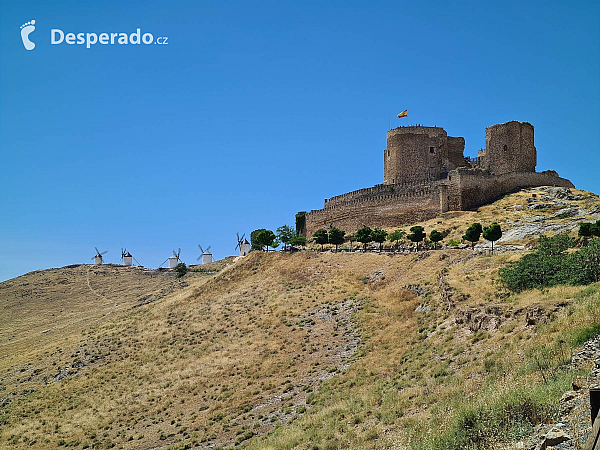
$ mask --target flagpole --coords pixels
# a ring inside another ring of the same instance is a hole
[[[391,115],[389,115],[389,126],[388,131],[391,130]]]

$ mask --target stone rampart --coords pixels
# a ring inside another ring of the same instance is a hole
[[[504,195],[524,187],[547,186],[575,187],[570,181],[559,177],[553,170],[540,173],[518,172],[497,175],[481,169],[461,168],[449,172],[447,179],[426,184],[380,185],[335,197],[326,202],[323,209],[310,211],[306,216],[306,234],[309,238],[318,228],[326,228],[333,225],[344,230],[348,235],[364,225],[389,228],[429,219],[447,210],[469,210],[492,202]]]
[[[327,206],[323,209],[310,211],[306,215],[306,235],[310,237],[318,228],[327,228],[332,225],[342,229],[348,234],[352,233],[364,225],[375,227],[388,227],[411,222],[417,220],[424,220],[436,216],[440,210],[440,201],[439,186],[428,186],[422,185],[419,190],[399,193],[395,192],[387,192],[375,193],[367,197],[346,199]]]
[[[498,175],[479,169],[472,169],[460,168],[449,173],[448,185],[449,206],[450,210],[466,210],[475,208],[492,202],[504,195],[522,188],[540,186],[556,186],[573,188],[575,186],[568,180],[560,177],[554,171],[538,172],[514,172]]]
[[[409,194],[422,191],[425,188],[435,186],[441,182],[439,181],[433,181],[425,185],[421,182],[411,182],[389,185],[380,184],[369,188],[365,188],[353,191],[326,199],[324,203],[324,208],[326,208],[352,200],[371,198],[375,196],[395,194],[393,195]]]

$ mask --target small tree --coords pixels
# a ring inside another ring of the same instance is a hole
[[[444,236],[442,233],[436,230],[432,230],[430,233],[429,237],[430,241],[434,243],[434,249],[438,248],[437,247],[437,243],[443,240]]]
[[[494,242],[501,238],[502,232],[500,225],[496,223],[491,224],[493,225],[488,226],[483,229],[483,238],[491,242],[491,250],[493,254],[493,248]]]
[[[280,244],[277,240],[276,236],[273,231],[269,230],[265,230],[265,232],[263,232],[261,236],[261,240],[264,246],[266,246],[266,251],[268,252],[269,251],[269,247],[273,247],[274,248],[276,247]]]
[[[380,244],[379,250],[381,253],[382,244],[386,239],[388,234],[385,230],[378,228],[376,228],[372,230],[371,234],[372,240]]]
[[[290,226],[286,225],[284,225],[277,228],[277,236],[278,240],[284,244],[284,250],[288,249],[287,248],[287,245],[296,234],[296,232],[294,228]]]
[[[353,234],[349,234],[351,235],[347,236],[350,242],[350,251],[353,251],[353,243],[355,239],[355,235]]]
[[[336,251],[337,253],[338,249],[338,245],[340,245],[344,243],[345,237],[345,231],[339,229],[339,228],[332,226],[331,225],[328,231],[328,237],[329,243],[335,245]]]
[[[416,243],[416,251],[418,251],[419,242],[423,241],[423,239],[427,236],[424,232],[424,228],[420,226],[414,226],[410,228],[411,233],[407,236],[410,241]]]
[[[399,240],[400,241],[407,237],[406,236],[406,232],[398,228],[394,231],[388,235],[388,240],[392,242],[395,242],[395,249],[396,251],[399,244]]]
[[[579,237],[582,238],[582,243],[583,245],[587,245],[588,238],[589,239],[592,235],[592,225],[596,225],[592,223],[581,223],[578,232]]]
[[[257,229],[253,231],[252,231],[250,236],[251,238],[251,246],[253,250],[263,250],[264,246],[260,237],[262,233],[268,231],[265,229]]]
[[[177,278],[181,278],[182,277],[187,273],[188,269],[185,263],[181,262],[175,267],[175,270],[177,274]]]
[[[251,244],[253,249],[258,250],[263,250],[266,246],[266,250],[268,253],[269,247],[277,247],[279,244],[273,231],[265,229],[258,229],[251,232]]]
[[[600,237],[600,220],[598,220],[593,224],[591,225],[590,230],[592,235],[596,237]]]
[[[295,246],[306,246],[306,237],[302,235],[296,235],[289,241],[290,245]]]
[[[479,241],[481,235],[483,231],[480,223],[474,223],[468,228],[463,236],[463,240],[464,239],[471,242],[472,244],[472,249],[474,249],[474,244]]]
[[[323,245],[329,243],[327,230],[323,229],[319,229],[312,235],[312,240],[316,243],[321,245],[321,251],[323,251]]]
[[[366,248],[367,244],[373,241],[372,236],[372,232],[371,228],[367,226],[364,226],[358,230],[357,231],[354,236],[355,240],[362,243],[363,245],[363,250],[366,251]]]

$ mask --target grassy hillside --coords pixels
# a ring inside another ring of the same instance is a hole
[[[209,448],[233,446],[248,448],[473,448],[489,446],[495,433],[508,442],[529,433],[535,424],[551,420],[557,412],[558,399],[578,374],[563,364],[582,339],[600,320],[600,285],[555,288],[512,295],[498,283],[497,269],[520,257],[523,252],[507,252],[490,255],[465,249],[445,249],[392,256],[369,253],[254,253],[223,268],[217,275],[193,272],[178,280],[169,272],[147,272],[137,269],[81,266],[37,272],[0,284],[3,320],[0,326],[0,447],[5,448]],[[500,210],[507,226],[527,222],[530,191],[512,195],[477,212],[451,213],[425,224],[458,233],[463,224],[497,218]],[[566,206],[534,213],[546,216],[544,223],[576,228],[576,217],[589,218],[599,204],[596,196],[572,200],[583,212],[555,214]]]
[[[0,315],[2,322],[0,329],[0,358],[3,368],[25,362],[34,362],[60,347],[79,339],[81,330],[87,329],[97,323],[140,305],[153,302],[189,285],[193,277],[183,280],[177,280],[174,272],[143,269],[138,267],[80,265],[34,272],[0,283]]]

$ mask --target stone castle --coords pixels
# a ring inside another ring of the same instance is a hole
[[[539,173],[535,171],[537,157],[534,142],[534,127],[528,122],[511,121],[486,128],[486,147],[478,152],[477,159],[463,156],[465,138],[448,136],[445,130],[439,127],[409,126],[392,129],[387,132],[387,147],[384,151],[384,180],[382,184],[336,196],[325,200],[323,209],[298,213],[296,224],[298,232],[309,237],[319,228],[326,228],[332,225],[342,229],[348,234],[365,225],[373,227],[393,227],[429,219],[449,210],[469,210],[491,202],[506,194],[525,187],[546,186],[574,187],[570,181],[559,177],[555,171],[550,170]]]

